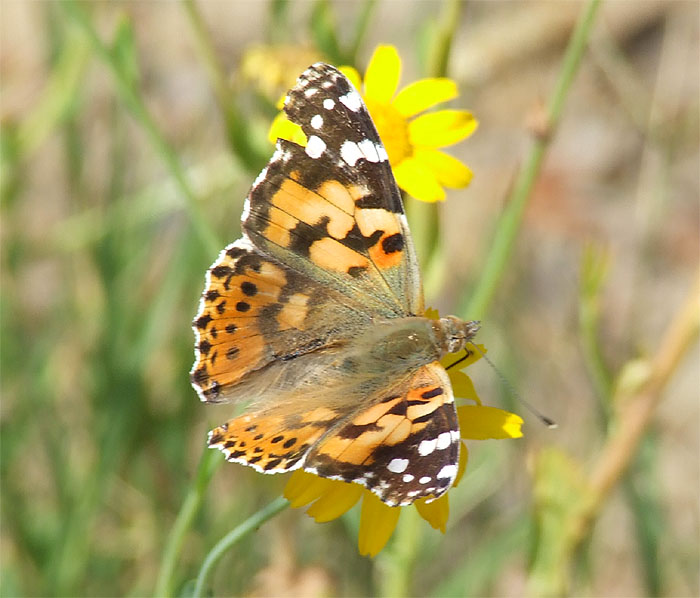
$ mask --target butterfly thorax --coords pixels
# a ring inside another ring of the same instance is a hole
[[[477,322],[465,322],[453,316],[434,320],[423,317],[412,317],[393,319],[377,323],[358,336],[348,354],[353,355],[352,366],[367,372],[374,372],[378,369],[390,376],[393,365],[405,372],[439,360],[448,353],[456,352],[464,348],[465,344],[476,334],[479,326]]]

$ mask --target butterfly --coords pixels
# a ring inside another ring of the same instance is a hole
[[[228,460],[271,474],[301,469],[322,477],[362,484],[390,506],[403,506],[423,497],[433,500],[448,491],[457,474],[461,441],[450,380],[439,360],[446,354],[462,350],[478,331],[479,323],[450,316],[435,321],[426,317],[418,263],[399,192],[382,142],[359,93],[342,73],[328,64],[316,63],[304,71],[286,97],[284,108],[287,118],[300,126],[307,138],[306,147],[279,138],[273,156],[252,185],[242,214],[242,237],[224,249],[206,274],[206,284],[193,325],[196,340],[191,382],[202,401],[210,403],[248,401],[247,411],[209,432],[209,447],[221,449]]]

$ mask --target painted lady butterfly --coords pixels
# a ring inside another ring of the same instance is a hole
[[[338,70],[320,62],[305,70],[284,101],[288,119],[301,126],[309,141],[305,147],[279,139],[274,156],[252,185],[242,216],[243,236],[223,250],[207,273],[205,288],[194,323],[196,360],[191,372],[192,384],[203,402],[251,401],[247,412],[210,431],[209,446],[221,449],[228,460],[248,465],[263,473],[283,473],[300,468],[323,477],[362,484],[390,506],[407,505],[422,497],[436,498],[445,493],[457,475],[460,437],[449,377],[439,361],[446,353],[460,351],[475,334],[479,325],[450,316],[436,321],[426,318],[419,270],[400,195],[384,148],[360,95]]]

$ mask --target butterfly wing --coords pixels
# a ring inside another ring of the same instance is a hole
[[[399,383],[381,391],[369,405],[357,411],[352,417],[336,426],[310,450],[303,463],[303,469],[324,477],[362,484],[391,506],[411,504],[416,499],[429,496],[437,498],[446,492],[454,481],[458,470],[460,442],[459,426],[449,377],[438,361],[422,367]]]
[[[271,373],[292,358],[328,348],[376,320],[422,313],[423,309],[419,272],[400,197],[382,144],[358,93],[341,73],[329,65],[317,64],[306,70],[290,93],[285,109],[291,119],[301,125],[309,138],[307,148],[279,139],[277,150],[254,184],[248,196],[242,220],[243,237],[225,249],[207,273],[206,285],[193,326],[196,338],[195,363],[191,371],[191,382],[202,400],[213,402],[238,398],[254,400],[281,389],[269,383],[275,376]]]
[[[360,328],[371,325],[371,316],[362,304],[267,258],[244,237],[225,248],[207,273],[205,290],[192,326],[196,336],[195,361],[190,374],[193,386],[203,401],[220,402],[234,399],[257,401],[287,393],[306,380],[307,385],[315,382],[314,373],[326,365],[334,347],[341,345],[349,327]],[[325,351],[325,359],[315,358],[311,364],[303,359],[320,350]]]
[[[331,66],[319,63],[307,69],[287,96],[285,110],[290,120],[300,125],[309,140],[305,148],[286,140],[278,140],[277,150],[250,192],[242,225],[253,244],[265,254],[347,296],[363,296],[368,310],[378,317],[398,317],[423,313],[423,298],[418,267],[399,192],[384,148],[361,97],[344,75]]]
[[[459,427],[449,380],[446,372],[437,361],[422,367],[401,381],[387,385],[370,398],[362,397],[361,406],[348,415],[333,407],[319,406],[300,415],[292,416],[279,409],[252,413],[231,420],[210,433],[210,446],[222,449],[228,460],[252,466],[264,473],[279,473],[300,468],[323,477],[362,484],[391,506],[406,505],[421,497],[439,497],[452,485],[458,470],[460,443]]]

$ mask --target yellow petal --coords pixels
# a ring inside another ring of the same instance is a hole
[[[449,375],[453,391],[455,397],[474,401],[479,405],[481,405],[481,401],[475,389],[472,381],[470,377],[462,371],[448,370]]]
[[[338,68],[350,81],[357,90],[360,91],[362,83],[361,78],[358,72],[354,67],[348,66],[342,66]]]
[[[306,147],[307,139],[300,126],[288,120],[283,112],[280,112],[273,121],[268,132],[268,138],[273,145],[279,138],[294,142]]]
[[[453,487],[457,487],[461,480],[466,470],[467,465],[468,461],[468,451],[467,447],[463,441],[460,448],[459,462],[457,474],[453,483]]]
[[[361,496],[364,490],[359,484],[340,482],[342,481],[334,481],[333,485],[307,510],[307,514],[315,519],[316,523],[322,523],[335,519],[354,506]]]
[[[460,427],[462,438],[480,440],[489,439],[517,438],[522,436],[521,427],[524,421],[517,415],[497,408],[482,406],[471,406],[465,405],[457,408]]]
[[[372,101],[382,104],[389,104],[397,89],[400,76],[401,66],[401,60],[395,47],[390,45],[380,45],[375,50],[371,58],[365,73],[364,86],[365,84],[365,96]]]
[[[487,350],[483,344],[476,344],[477,350],[472,350],[470,355],[464,361],[460,362],[459,367],[460,370],[465,369],[480,360],[487,352]]]
[[[467,166],[457,159],[438,150],[430,149],[417,148],[414,152],[414,157],[428,167],[436,177],[439,183],[444,186],[457,189],[466,187],[470,182],[473,176],[472,172]]]
[[[445,192],[429,169],[413,158],[407,158],[394,167],[393,170],[398,186],[403,189],[410,195],[416,199],[427,202],[443,201],[445,198]]]
[[[458,92],[456,83],[450,79],[446,78],[426,78],[414,82],[406,86],[397,95],[393,102],[393,106],[403,116],[407,118],[415,115],[439,103],[451,100],[457,96]]]
[[[426,499],[419,499],[414,504],[420,516],[428,522],[434,529],[438,529],[445,534],[446,529],[446,525],[449,515],[449,502],[448,493],[445,493],[443,496],[427,504]]]
[[[464,139],[473,133],[478,123],[470,112],[458,110],[442,110],[435,112],[424,114],[409,122],[409,137],[412,145],[428,148],[436,148],[454,144]]]
[[[290,506],[296,508],[301,507],[317,499],[329,490],[331,481],[305,472],[301,470],[297,470],[292,474],[285,487],[283,494],[290,502]]]
[[[358,543],[359,554],[373,557],[381,551],[391,536],[396,526],[402,507],[390,507],[369,491],[364,490]]]
[[[423,317],[434,320],[438,320],[439,318],[439,314],[438,310],[432,308],[428,308],[423,312]]]

